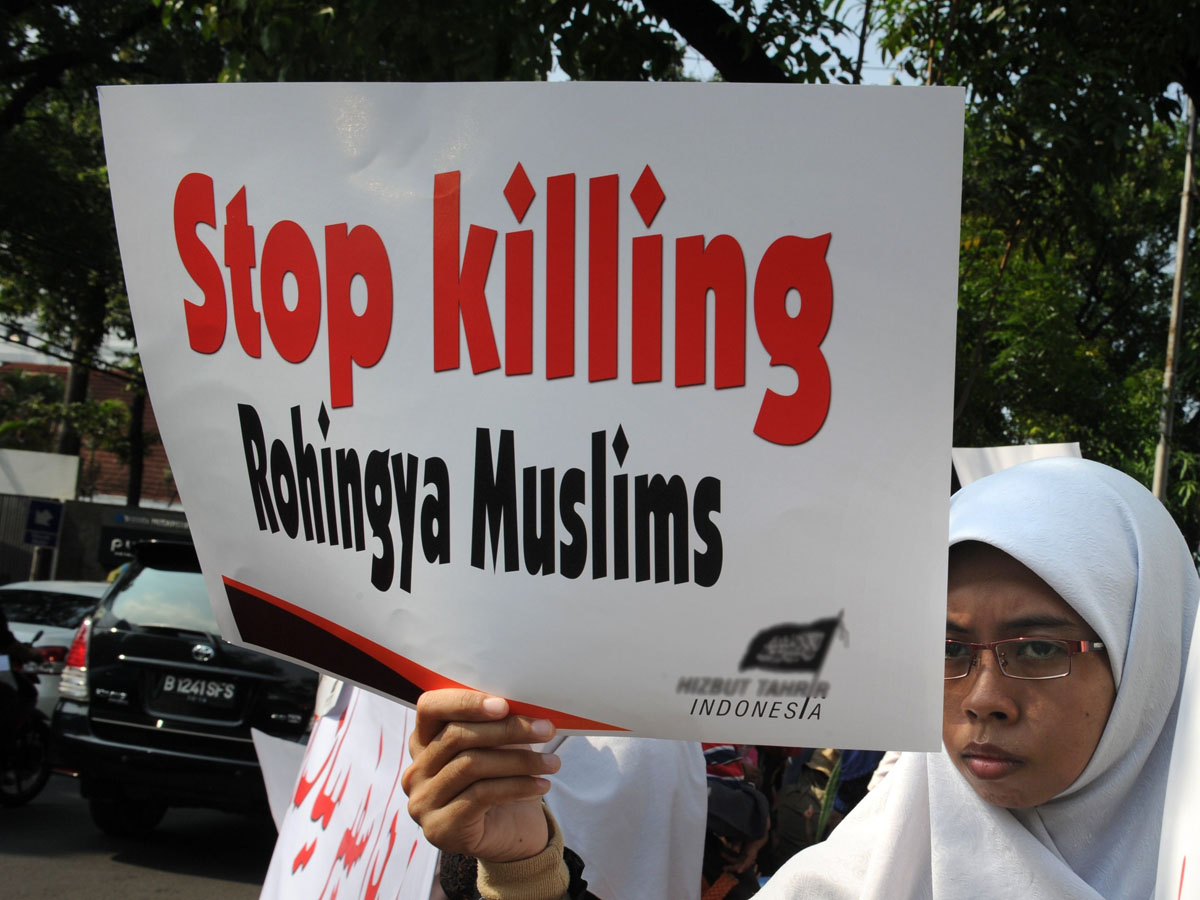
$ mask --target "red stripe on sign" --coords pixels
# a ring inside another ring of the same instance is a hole
[[[1178,895],[1181,900],[1183,892],[1184,878],[1186,867],[1186,855],[1182,861]]]
[[[389,670],[420,691],[448,688],[474,689],[447,678],[432,670],[420,665],[357,633],[319,615],[280,598],[226,576],[222,577],[231,601],[231,609],[245,639],[281,653],[289,653],[289,648],[278,627],[270,627],[276,640],[265,640],[265,629],[257,634],[246,633],[253,617],[234,606],[235,592],[254,598],[306,625],[310,634],[314,628],[335,642],[350,648]],[[620,727],[523,702],[509,700],[510,710],[516,714],[549,719],[559,728],[592,731],[627,731]],[[409,692],[367,679],[365,682],[414,704],[416,697]],[[344,669],[326,657],[317,663],[335,672]],[[345,672],[346,676],[364,682],[362,677]]]

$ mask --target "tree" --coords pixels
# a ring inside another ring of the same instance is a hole
[[[884,45],[915,79],[966,86],[968,92],[954,442],[963,446],[1079,439],[1086,454],[1130,472],[1148,484],[1153,465],[1182,164],[1179,87],[1200,88],[1197,60],[1200,3],[1140,3],[1135,11],[1108,1],[1053,4],[915,3],[883,3]],[[1191,501],[1196,490],[1196,397],[1195,365],[1178,379],[1177,442],[1170,507],[1193,544],[1200,536],[1200,516]]]
[[[89,399],[69,404],[62,402],[63,382],[58,375],[29,372],[14,366],[0,370],[0,448],[52,453],[57,446],[59,429],[65,419],[81,437],[81,454],[83,459],[79,492],[85,495],[94,491],[98,467],[95,462],[95,453],[102,450],[112,452],[128,464],[132,463],[129,435],[131,418],[138,414],[136,402],[131,407],[117,400],[98,401]],[[129,505],[138,505],[131,499]]]
[[[22,173],[22,177],[0,180],[0,206],[9,211],[0,223],[0,296],[6,316],[15,319],[35,318],[42,333],[72,346],[76,364],[67,385],[66,402],[80,402],[86,395],[87,366],[91,364],[112,324],[112,311],[125,305],[106,181],[99,163],[99,121],[86,109],[75,109],[56,99],[15,127],[0,142],[0,166],[5,171]],[[78,436],[72,429],[64,428],[58,452],[78,453]]]
[[[0,15],[0,29],[5,39],[0,59],[0,136],[6,135],[31,115],[35,115],[45,96],[64,91],[77,93],[88,86],[129,77],[138,63],[125,57],[123,50],[158,22],[158,12],[146,3],[105,3],[85,2],[62,5],[39,3],[34,0],[11,0]]]
[[[468,80],[544,79],[556,63],[573,80],[666,80],[682,78],[683,41],[705,55],[726,81],[827,81],[845,74],[851,64],[830,41],[845,28],[822,0],[776,0],[772,2],[697,0],[515,0],[503,4],[485,0],[467,0],[439,5],[381,0],[318,2],[307,0],[267,0],[253,4],[231,0],[203,3],[160,0],[169,27],[197,33],[221,47],[225,60],[223,80]]]
[[[0,170],[21,175],[0,180],[0,287],[0,315],[9,322],[34,322],[41,336],[70,348],[71,367],[63,396],[56,451],[78,455],[85,437],[92,443],[108,439],[94,432],[80,435],[80,422],[95,429],[108,420],[85,403],[89,371],[96,366],[101,343],[108,334],[132,337],[105,170],[95,89],[101,83],[142,79],[180,80],[190,74],[216,76],[219,56],[197,38],[164,35],[159,11],[144,2],[84,2],[60,5],[20,1],[6,6],[0,22],[5,39],[0,57]]]
[[[27,372],[16,368],[0,369],[0,448],[44,452],[52,450],[61,413],[59,402],[62,392],[62,382],[53,375]]]

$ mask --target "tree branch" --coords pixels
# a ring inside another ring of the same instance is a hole
[[[0,112],[0,138],[21,122],[29,105],[43,92],[57,86],[70,71],[87,65],[110,66],[114,69],[128,69],[128,64],[116,62],[114,51],[147,27],[161,21],[161,14],[157,7],[150,5],[108,34],[85,35],[77,48],[18,61],[5,65],[0,71],[0,75],[17,82]]]
[[[746,28],[728,13],[714,0],[642,0],[647,12],[666,21],[686,42],[700,53],[712,64],[725,80],[732,82],[785,82],[789,80],[784,70],[766,54]]]

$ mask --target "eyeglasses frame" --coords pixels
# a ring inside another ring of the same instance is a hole
[[[960,680],[969,676],[979,665],[979,659],[982,652],[990,650],[996,660],[998,669],[1003,676],[1019,680],[1051,680],[1069,676],[1071,672],[1071,658],[1080,653],[1106,651],[1106,647],[1102,641],[1076,640],[1066,640],[1054,638],[1021,637],[1005,639],[983,643],[946,639],[946,644],[953,644],[970,648],[973,653],[967,671],[961,675],[945,676],[944,681]],[[1014,675],[1007,671],[998,651],[998,645],[1024,642],[1046,642],[1066,646],[1068,654],[1068,670],[1062,674],[1036,677]]]

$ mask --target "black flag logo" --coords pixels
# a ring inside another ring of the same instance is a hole
[[[816,620],[807,624],[788,623],[771,627],[758,633],[751,642],[739,666],[739,672],[754,668],[772,671],[787,672],[820,671],[835,633],[841,625],[841,616]]]

